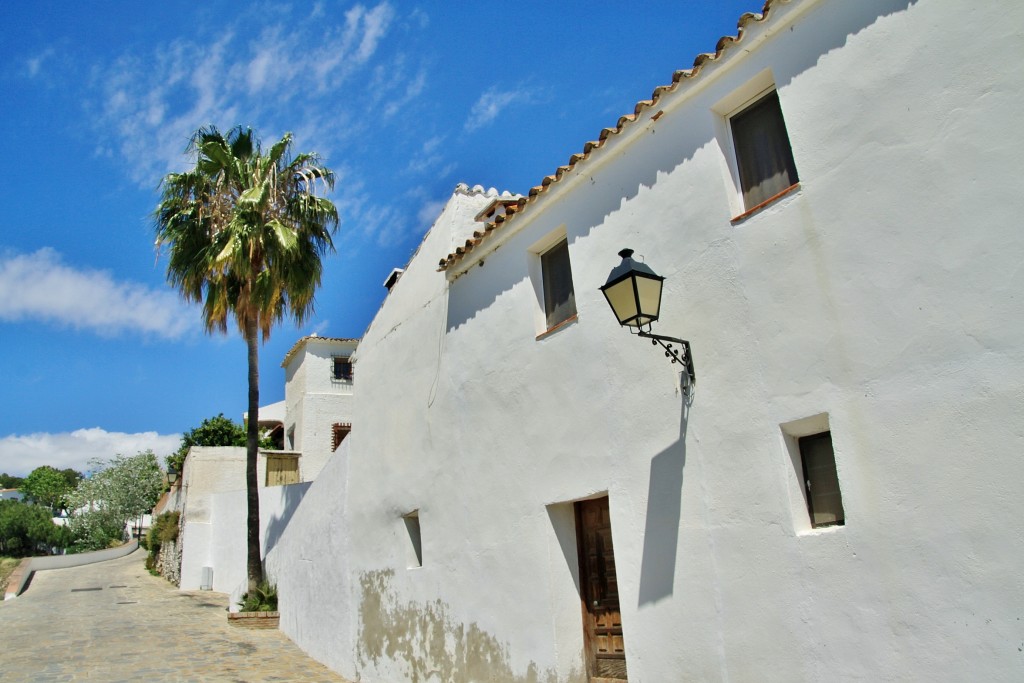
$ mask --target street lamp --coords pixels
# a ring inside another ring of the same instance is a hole
[[[167,477],[168,483],[171,487],[175,484],[179,477],[179,473],[173,465],[169,465],[167,472]]]
[[[631,258],[634,252],[630,249],[624,249],[619,252],[622,262],[612,270],[606,283],[600,288],[620,324],[641,337],[651,339],[653,345],[661,345],[665,350],[665,355],[674,363],[681,363],[686,368],[684,392],[688,401],[692,400],[695,383],[695,376],[690,345],[686,340],[651,333],[651,324],[659,319],[664,277],[658,275],[644,263],[638,263]],[[673,344],[679,344],[682,348],[677,350]]]

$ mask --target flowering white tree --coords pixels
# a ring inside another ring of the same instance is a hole
[[[133,456],[116,456],[108,461],[97,459],[90,461],[91,474],[80,482],[70,499],[73,512],[69,524],[77,549],[84,550],[101,548],[123,540],[124,528],[128,522],[150,511],[157,501],[164,488],[164,475],[153,452],[148,450]]]

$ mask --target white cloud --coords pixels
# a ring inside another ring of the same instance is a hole
[[[414,75],[410,76],[405,70],[405,59],[401,57],[393,64],[380,68],[375,80],[380,84],[376,89],[376,96],[370,105],[375,109],[380,101],[386,101],[383,114],[385,119],[391,118],[400,112],[411,102],[419,97],[425,89],[427,82],[426,70],[422,68]]]
[[[26,60],[26,73],[31,78],[35,78],[40,75],[44,62],[51,59],[55,54],[54,48],[48,48],[39,54]]]
[[[434,136],[425,141],[418,152],[410,156],[406,169],[407,172],[415,173],[419,174],[440,166],[444,158],[440,152],[441,145],[444,141],[444,136]]]
[[[0,438],[0,470],[15,476],[24,476],[40,465],[50,465],[58,469],[72,468],[83,472],[88,469],[89,460],[95,458],[108,460],[116,455],[132,455],[150,448],[162,462],[163,457],[175,451],[180,445],[181,434],[162,435],[155,432],[129,433],[111,432],[95,427],[60,433],[36,433],[24,435],[10,435]]]
[[[425,229],[433,225],[434,221],[437,219],[445,205],[447,201],[441,200],[435,200],[424,203],[417,215],[417,219],[420,225]]]
[[[362,35],[356,57],[358,61],[365,62],[373,55],[379,42],[385,33],[394,16],[394,12],[388,3],[382,3],[367,12],[359,7],[362,12]]]
[[[465,131],[470,132],[475,131],[491,122],[505,109],[512,104],[518,102],[529,102],[533,100],[532,94],[524,88],[501,91],[496,87],[492,87],[483,93],[471,109],[465,125]]]
[[[117,281],[106,271],[77,269],[63,263],[58,253],[48,247],[30,254],[0,253],[0,321],[37,320],[95,332],[103,336],[110,336],[125,332],[150,334],[168,338],[178,338],[190,330],[199,318],[194,311],[190,311],[171,290],[154,290],[138,283]]]
[[[288,130],[318,130],[316,143],[322,152],[338,142],[332,135],[352,135],[351,125],[323,126],[324,111],[330,112],[331,119],[342,121],[362,120],[366,104],[381,94],[364,80],[352,78],[362,71],[371,76],[376,62],[402,61],[401,53],[381,51],[395,22],[396,12],[387,1],[371,6],[357,5],[336,20],[313,14],[253,30],[248,16],[218,30],[217,36],[195,35],[152,46],[151,52],[135,52],[94,68],[91,80],[95,95],[87,103],[99,150],[123,159],[130,178],[141,186],[152,187],[168,172],[183,170],[190,161],[182,154],[192,133],[199,127],[213,124],[225,129],[238,124],[254,126],[265,140],[275,139]],[[407,101],[423,92],[425,75],[413,75],[400,99]]]

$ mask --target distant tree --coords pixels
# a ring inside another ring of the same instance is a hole
[[[190,448],[194,446],[214,447],[223,446],[231,446],[242,447],[246,446],[247,434],[245,426],[235,422],[221,413],[214,417],[204,419],[200,426],[194,428],[183,434],[180,447],[175,453],[166,457],[166,463],[169,468],[173,466],[177,471],[181,472],[184,460]],[[260,438],[260,448],[272,448],[272,442],[267,438]]]
[[[0,500],[0,554],[18,556],[49,554],[66,546],[69,539],[67,530],[55,524],[49,512],[45,507],[11,500]]]
[[[71,468],[66,468],[59,471],[64,477],[71,489],[75,488],[80,480],[83,478],[83,474],[80,472]]]
[[[265,153],[252,130],[235,127],[225,134],[211,126],[195,132],[186,151],[196,160],[192,171],[168,174],[161,183],[161,199],[155,212],[157,247],[169,246],[168,280],[188,301],[203,303],[203,318],[208,332],[226,332],[229,319],[234,319],[246,343],[248,356],[248,409],[246,475],[247,507],[247,573],[250,592],[263,580],[257,475],[259,390],[258,339],[268,340],[273,326],[288,316],[301,324],[312,312],[315,292],[321,281],[323,255],[333,250],[332,235],[339,221],[334,203],[316,194],[318,183],[328,190],[334,185],[334,172],[321,165],[318,154],[289,155],[293,136],[286,134]]]
[[[20,488],[21,492],[35,503],[49,508],[54,516],[59,515],[60,508],[66,505],[68,496],[74,489],[81,474],[69,469],[62,471],[48,465],[44,465],[33,470],[25,479]]]
[[[164,475],[155,456],[150,449],[133,456],[117,456],[107,461],[97,459],[90,461],[91,476],[81,480],[70,499],[73,512],[68,524],[75,537],[75,547],[80,550],[89,550],[107,547],[111,542],[123,540],[124,529],[128,522],[151,510],[164,489]]]
[[[19,489],[24,481],[24,478],[10,475],[3,473],[0,476],[0,489]]]

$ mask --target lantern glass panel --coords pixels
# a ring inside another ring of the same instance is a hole
[[[639,276],[634,278],[635,280],[640,303],[641,320],[636,323],[636,325],[645,324],[652,322],[658,319],[660,310],[662,283],[661,279],[656,279]]]
[[[636,305],[636,297],[634,291],[632,278],[625,278],[619,282],[604,289],[603,291],[620,324],[635,324],[630,322],[639,312]]]

